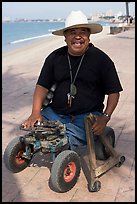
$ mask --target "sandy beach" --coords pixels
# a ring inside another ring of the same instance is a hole
[[[55,49],[64,45],[66,45],[66,43],[64,41],[64,37],[60,36],[56,36],[52,35],[54,36],[49,36],[45,38],[34,41],[32,43],[21,48],[18,48],[13,51],[8,52],[3,54],[2,56],[3,62],[3,67],[2,72],[5,72],[7,68],[6,67],[11,65],[12,64],[17,64],[27,63],[31,65],[31,62],[33,62],[35,58],[35,64],[37,60],[38,61],[41,61],[41,59],[43,60],[49,53]],[[91,35],[91,40],[93,43],[101,39],[105,38],[109,36],[110,28],[109,26],[105,26],[104,28],[103,26],[103,31],[100,33]],[[38,69],[40,68],[39,66]],[[21,71],[21,68],[20,69]]]
[[[3,202],[77,202],[81,201],[88,202],[135,202],[135,119],[135,29],[131,29],[127,31],[114,35],[109,35],[109,27],[106,27],[102,33],[91,35],[91,42],[96,46],[106,52],[112,59],[115,63],[124,90],[121,94],[119,103],[108,125],[114,127],[116,138],[116,150],[123,153],[126,157],[126,160],[120,168],[115,167],[100,178],[102,185],[102,189],[98,192],[92,193],[87,190],[87,184],[88,176],[82,171],[78,182],[71,191],[64,194],[58,194],[50,189],[49,184],[50,170],[45,159],[40,157],[35,159],[35,166],[31,166],[17,174],[13,174],[7,170],[3,162],[2,169],[3,190],[2,192]],[[32,100],[34,90],[36,81],[44,61],[50,52],[59,47],[65,45],[64,37],[51,36],[47,38],[39,40],[28,46],[2,55],[2,138],[2,153],[9,142],[9,141],[19,134],[19,126],[23,120],[27,118],[31,112]]]

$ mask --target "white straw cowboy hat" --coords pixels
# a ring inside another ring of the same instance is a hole
[[[90,33],[93,34],[101,32],[103,28],[102,25],[93,23],[88,23],[87,17],[80,11],[72,11],[68,17],[67,18],[65,22],[65,28],[63,28],[59,30],[53,31],[52,34],[62,36],[64,35],[64,31],[70,29],[74,28],[78,28],[82,27],[84,28],[88,28],[90,29]]]

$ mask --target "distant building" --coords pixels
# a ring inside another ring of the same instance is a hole
[[[112,10],[111,9],[107,11],[106,12],[105,16],[112,16],[113,14],[112,15]]]
[[[10,22],[11,20],[12,19],[8,16],[4,16],[6,17],[3,17],[2,21],[5,22]]]

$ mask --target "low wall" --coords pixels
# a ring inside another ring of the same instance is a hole
[[[115,26],[117,27],[113,26],[115,27],[110,27],[110,34],[116,34],[130,29],[130,27],[128,26],[123,26],[119,27]]]

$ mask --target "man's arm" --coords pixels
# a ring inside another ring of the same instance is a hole
[[[35,122],[40,121],[42,120],[41,111],[42,106],[46,96],[48,92],[48,89],[45,88],[39,85],[36,85],[33,97],[33,101],[32,112],[28,119],[23,122],[22,124],[24,128],[26,128],[33,127],[35,123]]]
[[[104,112],[104,113],[108,115],[109,116],[102,115],[104,116],[96,116],[96,121],[92,127],[93,129],[93,133],[96,135],[101,135],[103,131],[111,117],[111,116],[117,105],[119,100],[119,96],[120,96],[119,92],[117,93],[113,93],[109,95],[108,94],[107,102]]]
[[[118,103],[120,94],[118,93],[113,93],[109,95],[108,95],[106,107],[104,111],[104,113],[106,113],[111,116],[116,107]]]
[[[42,106],[48,92],[48,89],[45,88],[39,85],[36,85],[33,97],[33,103],[32,110],[32,114],[36,114],[37,113],[39,114],[41,111]]]

